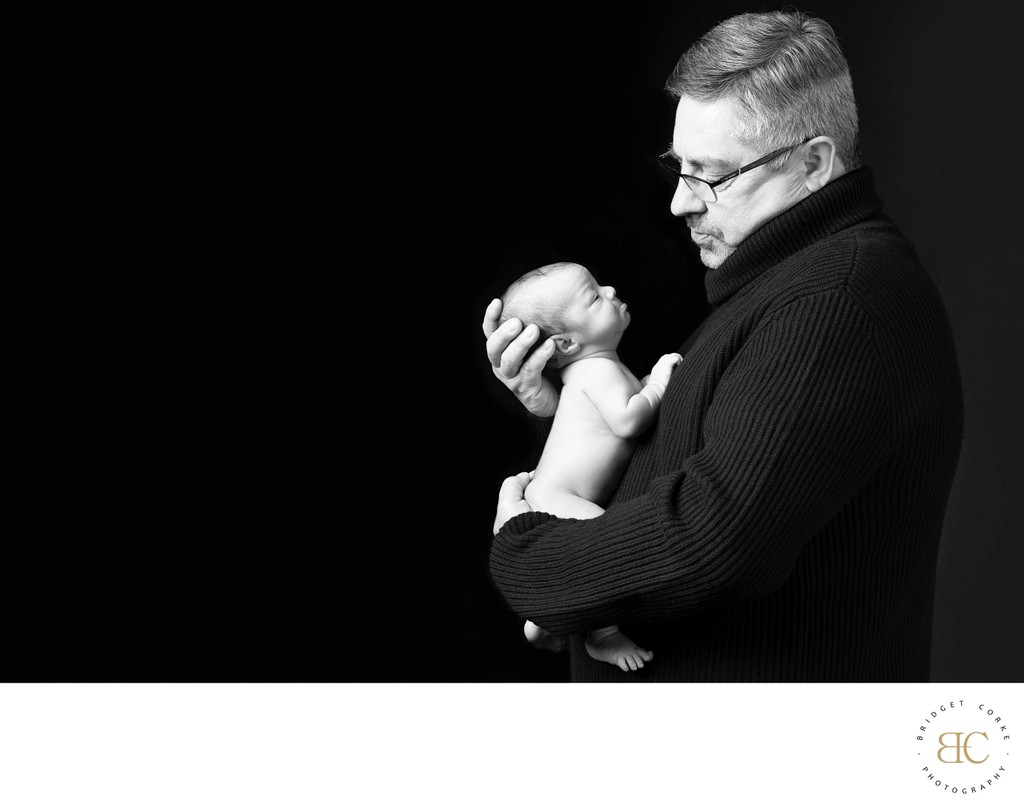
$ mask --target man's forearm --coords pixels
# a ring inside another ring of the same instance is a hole
[[[806,334],[805,350],[795,353],[784,318],[779,317],[750,340],[749,351],[735,359],[704,416],[702,448],[682,460],[677,468],[664,470],[640,484],[641,496],[613,503],[600,518],[579,521],[532,514],[511,519],[493,540],[490,567],[496,584],[516,611],[554,633],[576,632],[611,622],[672,618],[725,602],[764,597],[785,584],[801,549],[863,485],[887,454],[893,426],[885,365],[872,343],[864,341],[864,319],[856,315],[844,320],[819,318],[826,335]],[[770,397],[764,394],[765,379],[785,379]],[[843,315],[845,302],[831,303]],[[833,372],[844,365],[849,373]]]

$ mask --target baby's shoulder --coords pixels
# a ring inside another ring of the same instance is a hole
[[[564,382],[584,387],[593,384],[605,384],[620,380],[627,380],[629,375],[621,362],[606,357],[587,357],[574,363],[568,367]]]

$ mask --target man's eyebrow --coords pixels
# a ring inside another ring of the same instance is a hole
[[[730,162],[723,159],[706,156],[698,156],[690,158],[687,162],[691,165],[699,169],[709,169],[725,173],[733,169]],[[673,145],[670,145],[667,153],[673,157],[682,164],[683,160],[675,149]]]

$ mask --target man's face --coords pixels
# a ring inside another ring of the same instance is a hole
[[[704,203],[680,180],[671,202],[671,211],[675,216],[684,217],[693,239],[700,249],[700,260],[710,268],[719,267],[744,239],[765,223],[809,194],[798,172],[798,158],[791,153],[785,169],[774,173],[761,166],[717,187],[718,201]],[[740,143],[731,134],[736,118],[732,102],[729,98],[706,104],[683,95],[677,106],[672,149],[683,173],[712,181],[764,156]]]

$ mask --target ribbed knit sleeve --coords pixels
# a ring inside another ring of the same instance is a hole
[[[529,513],[510,520],[493,540],[490,571],[497,586],[517,613],[556,634],[574,633],[612,623],[670,619],[724,602],[760,598],[784,584],[802,547],[863,486],[891,450],[893,392],[871,323],[843,288],[799,296],[760,321],[731,358],[713,390],[713,399],[702,416],[699,451],[680,454],[680,461],[670,472],[653,477],[643,495],[613,505],[600,517],[582,522]],[[687,412],[663,412],[660,418],[685,425]],[[663,453],[673,451],[662,433]],[[672,407],[671,385],[663,407]]]

